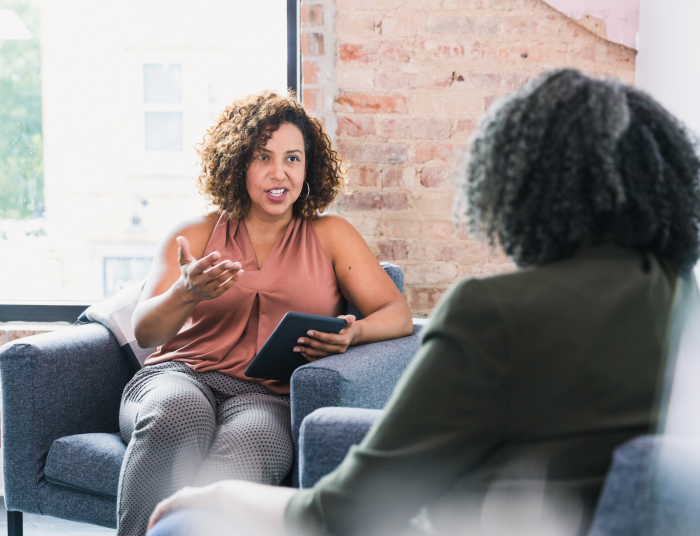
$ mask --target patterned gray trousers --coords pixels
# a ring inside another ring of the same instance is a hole
[[[293,455],[291,435],[289,397],[275,394],[258,384],[231,377],[219,372],[194,372],[187,365],[177,362],[167,362],[142,368],[124,389],[120,411],[120,427],[122,438],[128,445],[120,476],[117,503],[118,536],[141,536],[145,534],[149,517],[157,503],[185,486],[203,486],[220,480],[239,479],[278,486],[291,467]]]

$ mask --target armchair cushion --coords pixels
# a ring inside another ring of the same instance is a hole
[[[18,340],[0,349],[0,371],[2,375],[3,449],[5,500],[8,509],[32,513],[47,513],[47,502],[52,489],[59,488],[46,482],[44,468],[48,452],[57,439],[75,434],[98,433],[114,433],[119,431],[118,416],[122,390],[136,371],[125,358],[112,334],[101,324],[90,324]]]
[[[116,498],[120,471],[126,448],[119,433],[90,433],[69,436],[58,439],[54,442],[49,451],[44,471],[47,480],[53,484],[61,485],[87,492]]]
[[[333,471],[342,461],[351,447],[360,443],[376,420],[382,414],[382,410],[349,408],[319,408],[303,420],[300,431],[299,450],[299,480],[300,488],[310,488],[325,475]]]

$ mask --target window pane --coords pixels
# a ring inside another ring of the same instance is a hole
[[[152,258],[143,258],[136,257],[132,258],[104,258],[104,297],[109,297],[126,288],[132,288],[141,285],[148,274]]]
[[[241,98],[247,94],[246,84],[247,80],[246,66],[234,65],[220,67],[211,71],[209,77],[209,103],[215,105],[225,105],[237,98]]]
[[[128,281],[139,278],[160,239],[178,223],[212,209],[197,191],[198,157],[195,148],[211,124],[211,118],[234,99],[266,89],[285,92],[287,80],[286,1],[166,0],[99,2],[92,0],[0,0],[0,10],[11,9],[27,31],[14,35],[22,40],[0,37],[0,229],[0,280],[13,282],[0,286],[0,299],[54,300],[99,300]],[[123,259],[135,259],[133,266]]]
[[[179,64],[145,64],[143,67],[144,89],[144,103],[176,103],[178,104],[182,102],[182,66]]]
[[[183,112],[145,112],[145,147],[146,151],[183,151]]]

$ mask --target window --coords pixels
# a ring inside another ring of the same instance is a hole
[[[234,99],[264,89],[297,89],[298,64],[297,35],[287,36],[288,20],[296,27],[296,3],[283,0],[259,0],[248,2],[179,0],[111,3],[77,0],[38,2],[31,0],[0,0],[0,123],[9,125],[9,136],[0,136],[0,278],[0,300],[98,300],[145,278],[158,240],[175,224],[209,209],[197,191],[198,161],[195,149],[217,114]]]
[[[147,107],[145,113],[145,151],[183,151],[183,113],[180,109],[182,104],[182,64],[143,64],[143,71],[144,103]],[[162,107],[171,110],[163,111]]]

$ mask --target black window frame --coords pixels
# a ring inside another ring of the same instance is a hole
[[[34,301],[0,300],[0,322],[67,322],[74,323],[82,312],[90,306],[98,302],[80,301]],[[287,0],[287,87],[296,94],[298,99],[302,101],[301,84],[300,24],[300,0]]]

